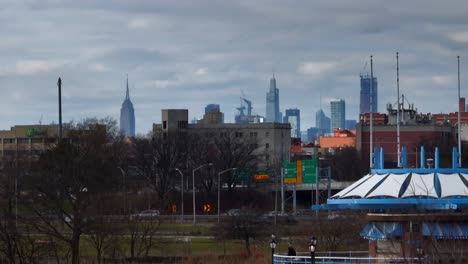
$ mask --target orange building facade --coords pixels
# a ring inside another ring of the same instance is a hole
[[[321,148],[332,148],[353,147],[353,149],[356,145],[356,130],[351,130],[337,129],[333,132],[333,136],[320,136],[320,140],[319,143]]]

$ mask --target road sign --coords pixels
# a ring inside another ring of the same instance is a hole
[[[302,183],[307,184],[316,184],[317,182],[317,164],[318,164],[316,155],[310,160],[302,160]]]
[[[211,205],[209,204],[204,204],[203,207],[203,211],[208,213],[211,212]]]
[[[296,183],[297,179],[297,166],[295,162],[293,163],[289,163],[291,162],[284,161],[283,168],[284,166],[284,183]]]
[[[260,172],[255,175],[255,179],[259,181],[264,180],[266,180],[270,178],[270,176],[265,172]]]

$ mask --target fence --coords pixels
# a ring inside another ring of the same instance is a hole
[[[390,263],[394,264],[400,263],[409,264],[426,263],[424,259],[412,258],[384,258],[360,256],[351,256],[354,254],[350,254],[347,256],[323,256],[323,255],[315,257],[315,264],[361,264],[386,263]],[[274,254],[273,260],[273,264],[311,264],[311,255],[307,256],[306,253],[301,253],[297,256],[288,256],[280,254]]]

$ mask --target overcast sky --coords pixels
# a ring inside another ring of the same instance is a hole
[[[57,77],[62,76],[63,122],[90,117],[112,116],[119,121],[120,108],[125,96],[125,79],[129,74],[130,94],[135,110],[137,133],[147,133],[154,123],[160,123],[161,109],[176,108],[189,109],[189,119],[202,118],[205,105],[212,103],[220,104],[226,122],[233,122],[243,92],[253,103],[253,112],[265,116],[266,94],[269,88],[269,80],[274,70],[280,92],[280,110],[297,107],[301,112],[302,131],[315,125],[315,112],[321,107],[329,116],[331,99],[346,99],[346,119],[358,119],[359,104],[360,74],[370,72],[369,57],[374,55],[374,74],[378,79],[378,110],[384,113],[386,103],[396,103],[396,52],[400,52],[400,92],[422,112],[452,112],[457,110],[457,56],[461,57],[461,96],[467,96],[468,50],[468,1],[442,1],[438,0],[402,1],[350,0],[334,1],[268,1],[264,0],[208,1],[68,0],[8,1],[0,0],[0,130],[16,125],[58,122]]]

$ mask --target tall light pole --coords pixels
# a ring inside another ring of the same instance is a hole
[[[273,233],[271,236],[270,246],[271,250],[271,263],[273,264],[274,262],[274,253],[277,243],[275,239],[275,235]]]
[[[123,184],[124,200],[124,214],[127,215],[127,202],[126,193],[127,195],[126,188],[126,174],[124,170],[119,166],[120,167],[116,167],[121,171],[123,179]]]
[[[227,169],[218,173],[218,197],[217,214],[217,222],[219,225],[220,219],[220,175],[231,170],[235,171],[238,169],[236,168],[230,168],[228,169]]]
[[[309,245],[309,249],[311,258],[311,264],[315,264],[315,256],[317,243],[317,239],[313,236],[310,241]]]
[[[181,188],[180,186],[181,190],[181,219],[182,223],[184,219],[184,194],[183,196],[184,191],[183,178],[183,173],[179,170],[181,169],[175,168],[176,171],[178,171],[181,177]]]
[[[192,174],[193,192],[193,223],[195,226],[196,222],[196,213],[195,196],[195,171],[196,171],[204,167],[208,166],[212,166],[213,164],[214,163],[209,163],[200,166],[192,170]]]

